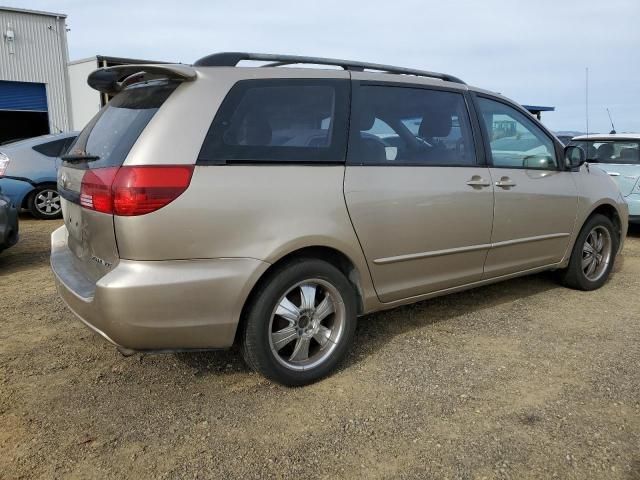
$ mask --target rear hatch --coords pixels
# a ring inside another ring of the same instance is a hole
[[[62,198],[62,211],[68,235],[68,246],[73,254],[73,261],[77,270],[85,274],[88,279],[95,281],[113,268],[119,260],[113,220],[114,210],[112,186],[129,152],[142,132],[165,101],[177,87],[177,83],[165,80],[156,80],[130,86],[114,97],[91,121],[83,130],[63,160],[58,172],[58,189]]]

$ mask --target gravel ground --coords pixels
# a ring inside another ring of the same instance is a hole
[[[124,357],[81,325],[57,298],[48,263],[48,236],[60,223],[21,218],[21,243],[0,255],[0,478],[295,478],[556,478],[640,479],[640,228],[631,232],[610,282],[598,292],[586,293],[560,288],[548,274],[528,277],[362,318],[350,356],[337,374],[311,387],[291,389],[271,384],[247,369],[236,351]]]

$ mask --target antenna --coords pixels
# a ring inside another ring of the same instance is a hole
[[[585,103],[586,125],[586,134],[589,135],[589,88],[588,84],[589,78],[589,69],[590,68],[586,67],[585,72],[586,73],[585,80]]]
[[[614,125],[610,112],[608,108],[606,108],[609,118],[611,123],[612,129],[610,132],[610,134],[615,134],[617,133],[615,129]]]

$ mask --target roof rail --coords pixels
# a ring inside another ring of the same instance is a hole
[[[245,60],[262,61],[272,62],[261,66],[266,67],[273,67],[296,64],[332,65],[341,67],[345,70],[357,71],[372,70],[389,73],[402,74],[428,77],[456,83],[465,84],[465,82],[454,76],[447,74],[387,65],[329,58],[317,57],[241,52],[222,52],[209,55],[201,58],[194,63],[194,66],[203,66],[207,67],[218,66],[232,67]]]

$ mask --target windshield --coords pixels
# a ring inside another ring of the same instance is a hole
[[[587,161],[594,163],[627,164],[640,164],[640,143],[632,141],[601,141],[595,140],[589,141],[582,140],[578,141],[572,141],[570,145],[582,147],[586,154]]]
[[[97,168],[119,166],[123,164],[126,157],[141,133],[164,102],[175,89],[178,84],[165,82],[151,82],[130,87],[117,95],[99,112],[83,130],[67,154],[70,159],[74,157],[86,161],[74,164],[89,168]]]

